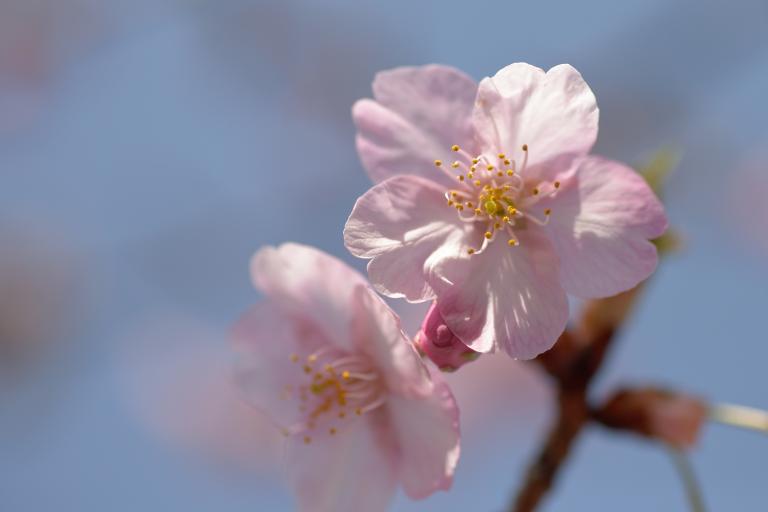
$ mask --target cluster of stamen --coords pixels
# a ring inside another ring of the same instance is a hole
[[[366,358],[360,355],[349,354],[332,345],[327,345],[312,353],[302,362],[298,354],[290,354],[290,360],[297,364],[297,371],[301,372],[303,382],[296,386],[288,384],[280,394],[282,400],[295,400],[302,419],[290,426],[283,428],[283,435],[304,434],[303,441],[310,444],[312,431],[326,432],[331,435],[335,435],[350,425],[354,420],[384,404],[386,400],[385,389],[381,377]]]
[[[473,158],[454,144],[452,150],[459,153],[467,163],[471,160],[471,166],[458,160],[451,164],[452,168],[457,169],[463,166],[469,166],[467,173],[455,176],[451,173],[451,177],[458,180],[458,188],[446,192],[447,205],[455,208],[460,219],[465,222],[481,222],[487,224],[482,246],[477,250],[469,247],[468,254],[480,254],[503,232],[509,236],[509,246],[520,245],[514,230],[516,223],[524,219],[540,226],[547,225],[551,209],[542,210],[546,219],[542,220],[531,214],[530,208],[542,199],[555,193],[560,186],[560,182],[555,182],[550,189],[542,192],[537,188],[530,189],[530,195],[524,195],[525,181],[522,175],[526,168],[528,157],[528,146],[523,144],[524,159],[518,171],[515,160],[507,158],[505,154],[498,154],[498,162],[492,162],[493,158],[483,155]],[[462,213],[466,208],[473,213],[468,216]],[[435,164],[442,169],[442,162],[436,159]]]

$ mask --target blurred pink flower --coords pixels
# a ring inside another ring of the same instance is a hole
[[[228,473],[234,470],[266,476],[279,476],[275,468],[279,464],[284,440],[264,415],[241,400],[229,377],[231,360],[221,345],[221,336],[215,328],[185,314],[164,313],[159,317],[139,324],[126,334],[117,354],[118,379],[131,411],[141,425],[164,444],[185,455],[190,455]]]
[[[268,414],[289,438],[288,467],[289,481],[299,500],[299,510],[316,512],[375,511],[386,508],[399,481],[411,498],[421,499],[439,489],[449,490],[459,453],[458,409],[439,372],[429,372],[401,329],[399,319],[371,288],[364,277],[337,259],[310,247],[285,243],[278,248],[266,247],[255,253],[251,268],[255,286],[269,299],[253,308],[232,330],[232,347],[241,357],[235,368],[235,381],[249,401]]]
[[[467,347],[450,329],[442,318],[435,302],[432,303],[424,319],[420,330],[414,339],[414,345],[442,371],[452,372],[466,364],[475,360],[479,357],[479,353]]]
[[[547,72],[521,62],[507,67],[478,84],[455,69],[434,65],[418,68],[400,68],[378,74],[372,85],[376,100],[360,99],[353,108],[359,156],[375,186],[358,200],[344,230],[346,247],[357,257],[372,258],[367,272],[379,292],[417,302],[435,299],[446,325],[469,347],[480,352],[495,352],[504,347],[511,357],[529,359],[550,348],[563,331],[569,314],[566,293],[589,298],[610,296],[633,287],[653,271],[657,262],[656,248],[648,240],[662,235],[668,223],[662,206],[643,179],[626,165],[588,154],[597,137],[598,111],[594,96],[578,72],[569,65],[559,65]],[[446,169],[451,149],[457,160]]]

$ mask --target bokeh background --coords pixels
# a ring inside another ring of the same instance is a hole
[[[545,69],[568,62],[580,71],[597,96],[602,118],[595,152],[633,164],[667,144],[683,155],[677,172],[668,180],[664,197],[672,223],[684,235],[684,248],[662,262],[612,353],[595,393],[602,396],[621,383],[666,385],[715,401],[727,401],[768,409],[768,200],[768,4],[763,0],[521,1],[359,0],[0,0],[0,511],[289,511],[293,501],[282,485],[280,439],[260,415],[236,398],[227,379],[227,328],[258,296],[249,283],[247,260],[259,246],[289,240],[317,246],[363,270],[343,247],[342,228],[356,198],[370,186],[355,155],[350,106],[369,93],[374,72],[401,65],[450,64],[481,80],[511,62],[525,61]],[[552,389],[532,365],[486,355],[449,378],[462,411],[463,451],[452,490],[415,503],[399,493],[391,511],[498,511],[507,505],[550,420]],[[645,440],[592,428],[585,432],[542,511],[688,510],[683,489],[663,449]],[[768,507],[768,438],[713,425],[707,428],[692,458],[710,510],[761,510]],[[416,331],[426,309],[393,301],[410,333]]]

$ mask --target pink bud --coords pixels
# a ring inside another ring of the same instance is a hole
[[[478,358],[480,354],[466,346],[450,329],[445,323],[438,309],[437,304],[433,302],[422,324],[421,329],[414,340],[421,351],[443,371],[452,372],[469,362],[473,361]]]

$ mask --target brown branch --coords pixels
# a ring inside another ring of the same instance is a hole
[[[529,512],[534,510],[551,488],[559,470],[567,458],[572,445],[583,427],[590,418],[590,410],[586,401],[588,387],[600,367],[616,331],[626,317],[637,295],[638,287],[611,298],[591,300],[576,330],[564,332],[551,350],[539,356],[536,360],[555,380],[558,390],[558,413],[556,422],[539,453],[529,467],[525,481],[509,509],[510,512]]]

